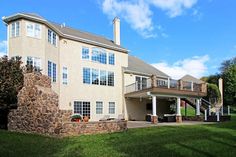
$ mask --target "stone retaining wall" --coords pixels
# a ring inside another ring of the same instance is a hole
[[[116,121],[100,122],[78,123],[74,122],[70,122],[70,117],[72,114],[72,110],[59,110],[59,101],[58,96],[51,88],[51,83],[50,78],[44,75],[37,73],[24,74],[24,83],[23,87],[18,94],[18,105],[17,109],[11,110],[8,116],[8,130],[14,131],[43,134],[50,135],[60,135],[64,136],[73,135],[85,134],[100,133],[120,131],[126,130],[127,126],[127,121]]]
[[[62,127],[60,134],[63,136],[74,136],[84,134],[91,134],[104,133],[119,132],[127,130],[127,121],[123,120],[119,120],[121,121],[108,121],[90,122],[86,123],[82,122],[65,122]]]

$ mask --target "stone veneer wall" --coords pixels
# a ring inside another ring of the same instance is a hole
[[[80,123],[74,122],[70,122],[70,117],[72,114],[72,110],[60,110],[58,106],[59,105],[58,96],[51,88],[51,83],[50,78],[44,75],[37,73],[30,73],[28,74],[24,74],[24,83],[23,87],[18,94],[18,105],[17,109],[11,110],[8,116],[8,130],[14,131],[43,134],[50,135],[59,135],[63,136],[84,134],[101,133],[120,131],[127,130],[127,121],[116,121],[96,122]]]

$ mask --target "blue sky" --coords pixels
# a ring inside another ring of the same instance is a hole
[[[235,18],[236,14],[236,0],[230,0],[225,1],[215,0],[131,0],[127,1],[121,0],[85,0],[87,1],[69,0],[65,1],[43,0],[38,1],[32,0],[0,0],[0,16],[7,16],[19,12],[30,12],[36,13],[46,18],[47,20],[61,23],[65,22],[67,26],[69,26],[113,39],[113,34],[112,19],[116,16],[120,17],[121,21],[121,45],[130,50],[130,54],[138,57],[151,64],[175,78],[178,78],[188,73],[197,77],[216,73],[220,64],[222,61],[236,56],[236,22]],[[0,55],[6,52],[6,27],[1,21],[0,26]]]

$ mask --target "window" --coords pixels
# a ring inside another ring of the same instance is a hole
[[[103,114],[103,102],[97,101],[96,104],[96,114]]]
[[[83,83],[88,84],[90,84],[90,68],[83,68]]]
[[[107,55],[105,51],[97,48],[94,48],[92,51],[92,61],[98,62],[103,64],[107,64]]]
[[[136,81],[137,85],[136,83],[136,89],[138,90],[147,88],[147,78],[145,77],[136,76]]]
[[[102,70],[100,70],[100,85],[107,85],[107,75],[106,71]]]
[[[109,53],[109,64],[111,65],[115,65],[115,57],[114,53]]]
[[[100,85],[99,84],[99,70],[95,69],[92,69],[92,84]]]
[[[88,60],[89,58],[89,48],[87,48],[83,47],[82,50],[82,59],[84,59]]]
[[[11,25],[11,37],[18,37],[19,35],[20,28],[20,24],[18,20],[17,22],[13,22]]]
[[[62,74],[62,83],[66,85],[68,84],[68,72],[66,67],[63,67]]]
[[[114,72],[108,72],[108,86],[114,86]]]
[[[48,42],[51,44],[56,46],[57,44],[57,37],[56,33],[51,30],[48,30]]]
[[[75,101],[74,102],[74,113],[77,113],[83,116],[88,116],[90,119],[90,102]]]
[[[41,25],[36,23],[26,23],[27,32],[27,36],[38,38],[41,38]]]
[[[48,75],[52,80],[52,82],[56,82],[56,64],[50,61],[48,61]]]
[[[27,59],[26,64],[31,66],[34,67],[38,72],[40,70],[41,66],[41,59],[40,58],[28,56]]]
[[[115,114],[115,102],[109,102],[109,114]]]
[[[106,85],[110,86],[114,86],[114,72],[108,72],[104,70],[93,69],[87,68],[83,68],[83,83],[85,84],[89,84],[91,83],[97,85],[101,85],[106,86]],[[99,75],[100,73],[100,77]]]

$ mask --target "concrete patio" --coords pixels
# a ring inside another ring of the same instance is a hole
[[[152,122],[142,121],[128,121],[127,123],[127,127],[130,128],[143,128],[148,127],[163,126],[176,126],[189,125],[193,125],[208,124],[213,124],[217,122],[209,122],[193,121],[183,121],[182,123],[170,122],[165,122],[154,124],[150,123]]]

